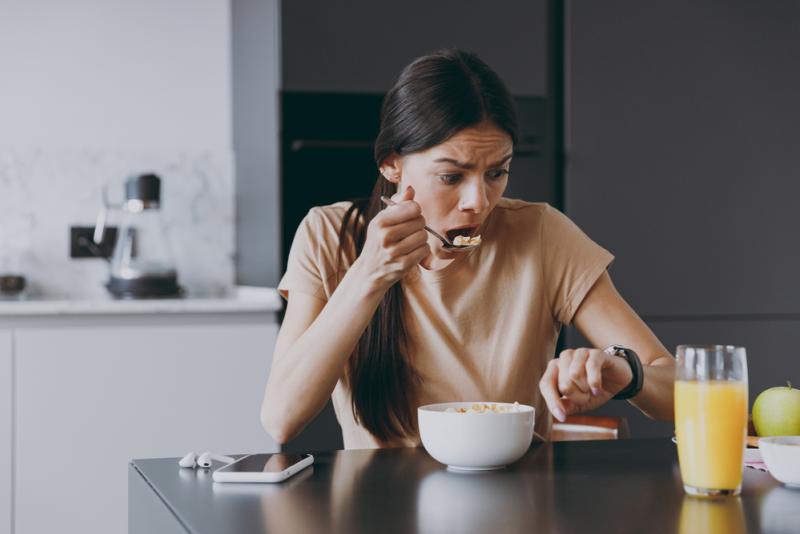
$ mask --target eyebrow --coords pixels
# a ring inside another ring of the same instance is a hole
[[[457,160],[450,158],[443,157],[434,160],[435,163],[449,163],[461,168],[469,170],[476,168],[474,164],[461,162]],[[513,157],[513,153],[509,153],[497,162],[490,164],[490,167],[499,167],[507,161]]]

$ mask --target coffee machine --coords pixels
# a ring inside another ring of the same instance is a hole
[[[143,174],[131,177],[125,183],[125,201],[116,205],[108,201],[107,191],[103,189],[103,206],[98,216],[93,238],[96,245],[102,242],[108,214],[112,209],[122,213],[116,242],[110,261],[110,275],[106,287],[114,297],[123,299],[176,297],[182,294],[165,227],[161,214],[161,180],[156,174]]]

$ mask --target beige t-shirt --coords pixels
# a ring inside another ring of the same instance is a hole
[[[443,269],[432,271],[419,267],[401,280],[412,363],[423,380],[417,392],[417,405],[455,401],[518,402],[536,407],[536,432],[548,437],[551,419],[537,385],[549,360],[553,358],[561,325],[569,324],[587,293],[614,258],[611,254],[588,238],[574,223],[550,205],[502,198],[480,230],[482,242],[479,248],[460,254]],[[327,301],[337,286],[336,265],[339,227],[350,202],[344,202],[312,209],[299,226],[290,253],[287,270],[278,287],[285,298],[293,292],[303,292]],[[349,391],[340,379],[331,397],[347,449],[379,447],[377,440],[354,420]],[[418,445],[419,437],[415,435],[396,445]],[[354,258],[344,258],[343,267],[348,269]]]

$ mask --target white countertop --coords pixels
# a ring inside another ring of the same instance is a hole
[[[123,315],[127,314],[180,313],[220,313],[243,312],[276,312],[282,308],[281,298],[276,289],[246,286],[239,286],[232,289],[229,294],[217,297],[192,297],[164,299],[119,300],[110,297],[86,299],[47,299],[31,298],[23,300],[0,300],[0,317],[52,315],[87,315],[106,314]]]

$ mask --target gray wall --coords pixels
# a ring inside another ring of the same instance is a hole
[[[796,237],[800,216],[795,204],[800,190],[795,144],[800,140],[800,38],[800,4],[788,1],[760,2],[733,0],[724,3],[680,1],[642,3],[634,0],[568,3],[568,32],[567,211],[590,236],[617,255],[611,274],[621,292],[672,351],[678,343],[743,343],[748,349],[751,400],[764,388],[791,380],[800,384],[800,361],[795,354],[800,328],[800,248]],[[671,432],[671,425],[650,425],[632,412],[616,406],[610,412],[631,413],[633,431],[645,434]]]
[[[280,17],[279,0],[237,0],[231,2],[232,44],[233,142],[236,160],[237,216],[237,281],[242,284],[276,287],[280,277],[280,234],[278,110],[278,93],[280,85]]]
[[[84,0],[68,2],[57,0],[0,1],[0,65],[2,69],[2,89],[0,103],[0,148],[5,149],[83,149],[180,151],[185,150],[229,149],[231,144],[230,44],[229,2],[222,0],[141,0]]]
[[[291,0],[283,3],[283,88],[291,91],[368,92],[385,92],[405,65],[413,58],[441,47],[455,46],[476,52],[499,73],[515,95],[545,95],[547,87],[546,70],[546,0],[506,0],[499,2],[465,2],[461,0],[407,0],[402,2],[367,0],[343,2],[327,2],[316,0]]]

